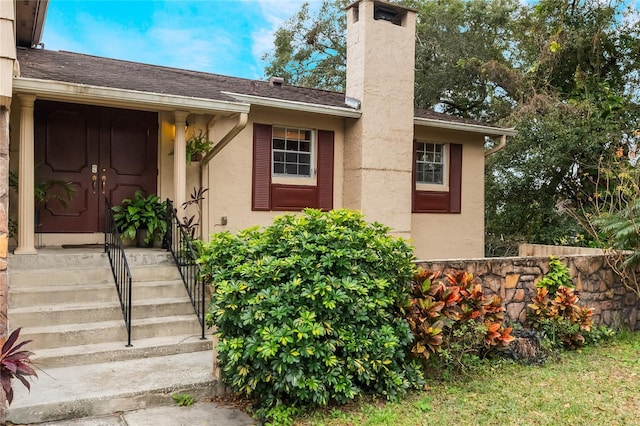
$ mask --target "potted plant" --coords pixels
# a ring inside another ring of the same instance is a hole
[[[214,143],[208,139],[208,133],[204,133],[199,129],[197,135],[195,134],[189,138],[186,142],[186,157],[192,161],[200,161],[206,153],[210,151]]]
[[[153,194],[145,197],[141,190],[137,190],[132,199],[123,199],[122,205],[112,207],[114,214],[114,221],[123,238],[127,238],[132,240],[136,240],[138,247],[151,247],[157,236],[165,234],[167,229],[166,216],[166,204],[161,202],[159,198]]]

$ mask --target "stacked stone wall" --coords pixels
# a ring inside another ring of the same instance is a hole
[[[522,322],[526,321],[527,307],[536,292],[536,284],[549,270],[549,257],[515,257],[513,258],[492,258],[461,260],[427,261],[417,262],[423,268],[446,273],[463,270],[473,274],[478,279],[487,295],[498,295],[503,299],[508,320]],[[580,300],[578,305],[594,308],[594,322],[614,328],[627,327],[633,330],[640,329],[640,322],[638,316],[638,299],[635,293],[628,289],[608,265],[604,255],[557,256],[568,267]]]

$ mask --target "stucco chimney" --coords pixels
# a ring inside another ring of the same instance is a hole
[[[347,7],[347,69],[346,96],[360,101],[362,117],[347,124],[345,146],[345,178],[344,201],[345,207],[363,211],[369,221],[377,221],[390,226],[395,234],[409,238],[411,230],[411,196],[414,102],[415,27],[416,18],[414,10],[381,1],[369,0],[359,0]]]

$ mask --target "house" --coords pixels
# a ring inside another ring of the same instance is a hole
[[[15,254],[37,254],[37,245],[85,244],[103,242],[105,196],[115,205],[139,188],[181,205],[195,187],[209,188],[203,209],[202,234],[269,224],[276,215],[309,207],[331,209],[344,207],[363,211],[368,221],[377,221],[390,226],[394,234],[411,239],[419,259],[482,257],[484,249],[484,177],[485,137],[500,138],[502,145],[515,131],[414,108],[414,65],[415,11],[376,0],[358,0],[347,8],[347,92],[339,93],[291,86],[279,78],[257,81],[38,48],[47,1],[16,2],[16,62],[8,54],[2,59],[3,85],[7,84],[7,70],[11,69],[10,167],[19,173],[19,196],[10,213],[19,220]],[[53,201],[38,206],[38,224],[34,218],[34,179],[67,179],[76,186],[76,195],[67,209]],[[216,145],[200,162],[186,161],[186,140],[202,131]],[[2,37],[3,52],[12,52],[8,38]]]

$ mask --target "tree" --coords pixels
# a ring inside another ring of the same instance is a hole
[[[269,77],[274,76],[283,77],[289,84],[328,90],[343,90],[345,84],[346,44],[345,46],[346,19],[343,8],[348,4],[348,0],[323,0],[320,8],[312,12],[309,3],[304,3],[299,11],[287,21],[274,34],[274,50],[266,54],[262,59],[267,61],[265,75]]]

